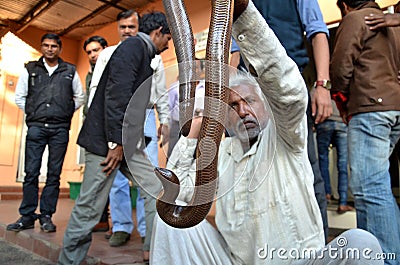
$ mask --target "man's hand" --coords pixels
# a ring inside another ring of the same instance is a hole
[[[201,110],[200,112],[199,110],[193,118],[191,123],[191,127],[188,135],[187,138],[198,138],[198,137],[200,133],[202,122],[203,115],[203,111]]]
[[[233,20],[234,21],[242,14],[247,7],[248,5],[248,0],[235,0],[234,3]]]
[[[332,105],[330,93],[330,90],[320,86],[317,86],[313,91],[311,97],[312,116],[315,117],[315,124],[321,123],[322,122],[328,118],[332,113]]]
[[[399,26],[400,24],[400,16],[399,12],[394,14],[369,14],[371,15],[365,17],[365,23],[370,26],[370,30],[374,30],[385,27],[390,27]]]
[[[106,159],[99,164],[104,167],[102,171],[105,172],[106,176],[109,176],[119,165],[123,158],[123,149],[122,145],[116,145],[118,146],[114,149],[109,149],[108,152]]]
[[[348,116],[347,111],[341,111],[340,114],[341,117],[343,122],[347,125],[348,125],[347,114]]]
[[[161,146],[162,146],[166,145],[169,141],[169,128],[167,124],[161,124],[158,129],[158,133],[157,136],[159,140],[161,136],[162,138]]]

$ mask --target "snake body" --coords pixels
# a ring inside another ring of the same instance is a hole
[[[217,181],[218,150],[224,129],[223,122],[226,116],[226,105],[228,97],[227,89],[229,81],[229,74],[227,68],[231,36],[233,5],[233,0],[212,0],[212,10],[206,52],[206,80],[204,114],[197,146],[196,157],[196,177],[194,193],[190,202],[185,206],[175,205],[175,200],[179,192],[179,180],[172,171],[159,168],[155,169],[156,174],[162,182],[164,189],[157,200],[157,211],[162,220],[173,227],[182,228],[192,227],[204,220],[210,209],[216,193]],[[175,0],[163,0],[164,6],[171,31],[179,64],[186,62],[181,60],[188,60],[189,67],[179,67],[179,76],[189,77],[181,71],[187,71],[190,77],[194,72],[193,60],[194,54],[193,35],[183,2]],[[193,98],[195,87],[191,86],[180,86],[180,89],[189,89],[191,92],[185,91],[179,93],[186,97],[179,100],[185,102]],[[192,117],[193,107],[190,103],[188,108],[184,107],[185,117]],[[186,78],[186,82],[192,80]]]

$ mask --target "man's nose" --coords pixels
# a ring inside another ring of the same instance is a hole
[[[238,107],[238,114],[240,117],[244,117],[248,115],[248,108],[247,104],[241,103],[240,103]]]

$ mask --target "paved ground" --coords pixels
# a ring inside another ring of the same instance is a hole
[[[55,265],[48,260],[25,249],[16,245],[10,243],[0,238],[0,264],[3,265]]]

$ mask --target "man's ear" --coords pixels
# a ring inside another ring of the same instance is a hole
[[[154,31],[156,31],[156,35],[160,35],[161,33],[161,31],[163,27],[161,25],[159,28]]]
[[[160,36],[162,28],[162,26],[158,27],[160,28],[155,29],[152,31],[151,31],[149,35],[154,42],[154,40],[155,38]]]

